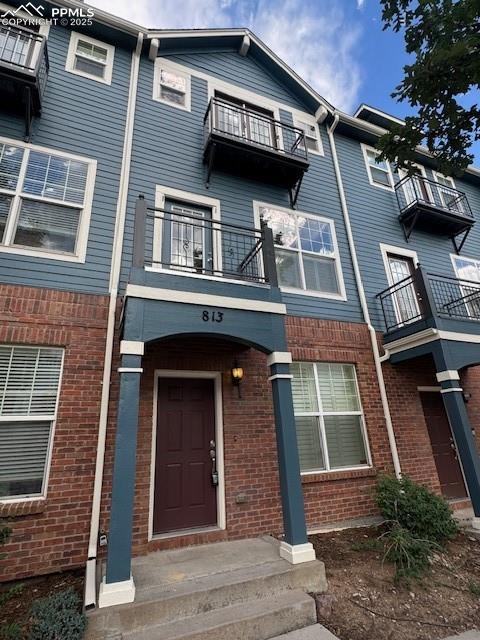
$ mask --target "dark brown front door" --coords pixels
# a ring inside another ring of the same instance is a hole
[[[467,497],[464,481],[455,446],[442,398],[440,392],[424,392],[420,394],[425,418],[432,446],[432,450],[443,495],[447,498],[456,499]]]
[[[173,378],[160,378],[158,387],[155,482],[153,530],[155,534],[216,524],[217,520],[216,489],[212,481],[212,462],[210,452],[215,446],[214,380]]]

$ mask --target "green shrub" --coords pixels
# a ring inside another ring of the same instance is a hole
[[[441,497],[434,494],[426,488],[414,482],[405,475],[400,480],[389,476],[382,476],[377,485],[376,500],[383,517],[388,521],[396,522],[411,533],[414,539],[425,540],[441,545],[455,536],[458,531],[458,527],[453,517],[452,512],[447,502]]]
[[[22,640],[23,634],[21,627],[18,623],[11,623],[9,624],[5,624],[0,627],[0,640]]]
[[[31,622],[28,640],[79,640],[83,637],[86,625],[86,618],[81,612],[81,604],[80,599],[72,587],[57,594],[35,601],[31,608]]]
[[[385,551],[384,558],[395,565],[395,582],[408,582],[412,579],[420,579],[429,565],[430,554],[434,548],[438,548],[438,545],[428,540],[416,538],[410,531],[397,522],[393,522],[391,528],[383,535],[385,546]]]
[[[5,545],[9,538],[10,538],[12,531],[9,527],[0,522],[0,546],[1,546]],[[5,554],[0,553],[0,560],[4,558]]]

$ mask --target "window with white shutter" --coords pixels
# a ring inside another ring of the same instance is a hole
[[[85,255],[92,193],[89,187],[93,180],[94,162],[47,151],[37,147],[13,145],[0,140],[0,244],[2,248],[28,253],[37,252],[50,257],[84,259]]]
[[[370,464],[362,409],[360,401],[355,369],[354,365],[334,363],[297,363],[292,364],[292,387],[297,438],[301,471],[306,472],[325,471],[366,466]]]
[[[58,348],[0,345],[0,498],[25,497],[42,496],[45,492],[46,471],[51,444],[52,430],[56,415],[63,359],[63,350]]]

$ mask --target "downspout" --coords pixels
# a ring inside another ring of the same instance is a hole
[[[372,325],[358,261],[356,250],[344,188],[337,153],[334,137],[334,132],[338,123],[340,115],[336,114],[333,123],[327,129],[331,148],[334,167],[336,178],[347,235],[353,266],[356,283],[364,319],[368,327],[372,348],[383,410],[396,478],[401,478],[401,468],[390,411],[388,401],[380,356],[378,346],[376,332]]]
[[[132,55],[128,103],[125,124],[125,131],[115,226],[109,287],[110,295],[104,364],[96,462],[94,481],[91,519],[88,552],[85,579],[85,607],[91,607],[96,605],[96,567],[100,513],[104,466],[105,449],[110,389],[111,372],[115,327],[115,321],[123,243],[132,151],[133,129],[135,114],[139,67],[144,35],[141,31],[138,35],[136,48]]]

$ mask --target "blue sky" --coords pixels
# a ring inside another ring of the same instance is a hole
[[[409,113],[408,105],[394,100],[390,95],[402,79],[402,68],[407,61],[402,35],[382,30],[380,0],[89,0],[92,4],[148,27],[173,28],[249,27],[322,95],[337,107],[351,114],[362,101],[402,118]],[[480,142],[475,149],[478,166],[480,162]]]

